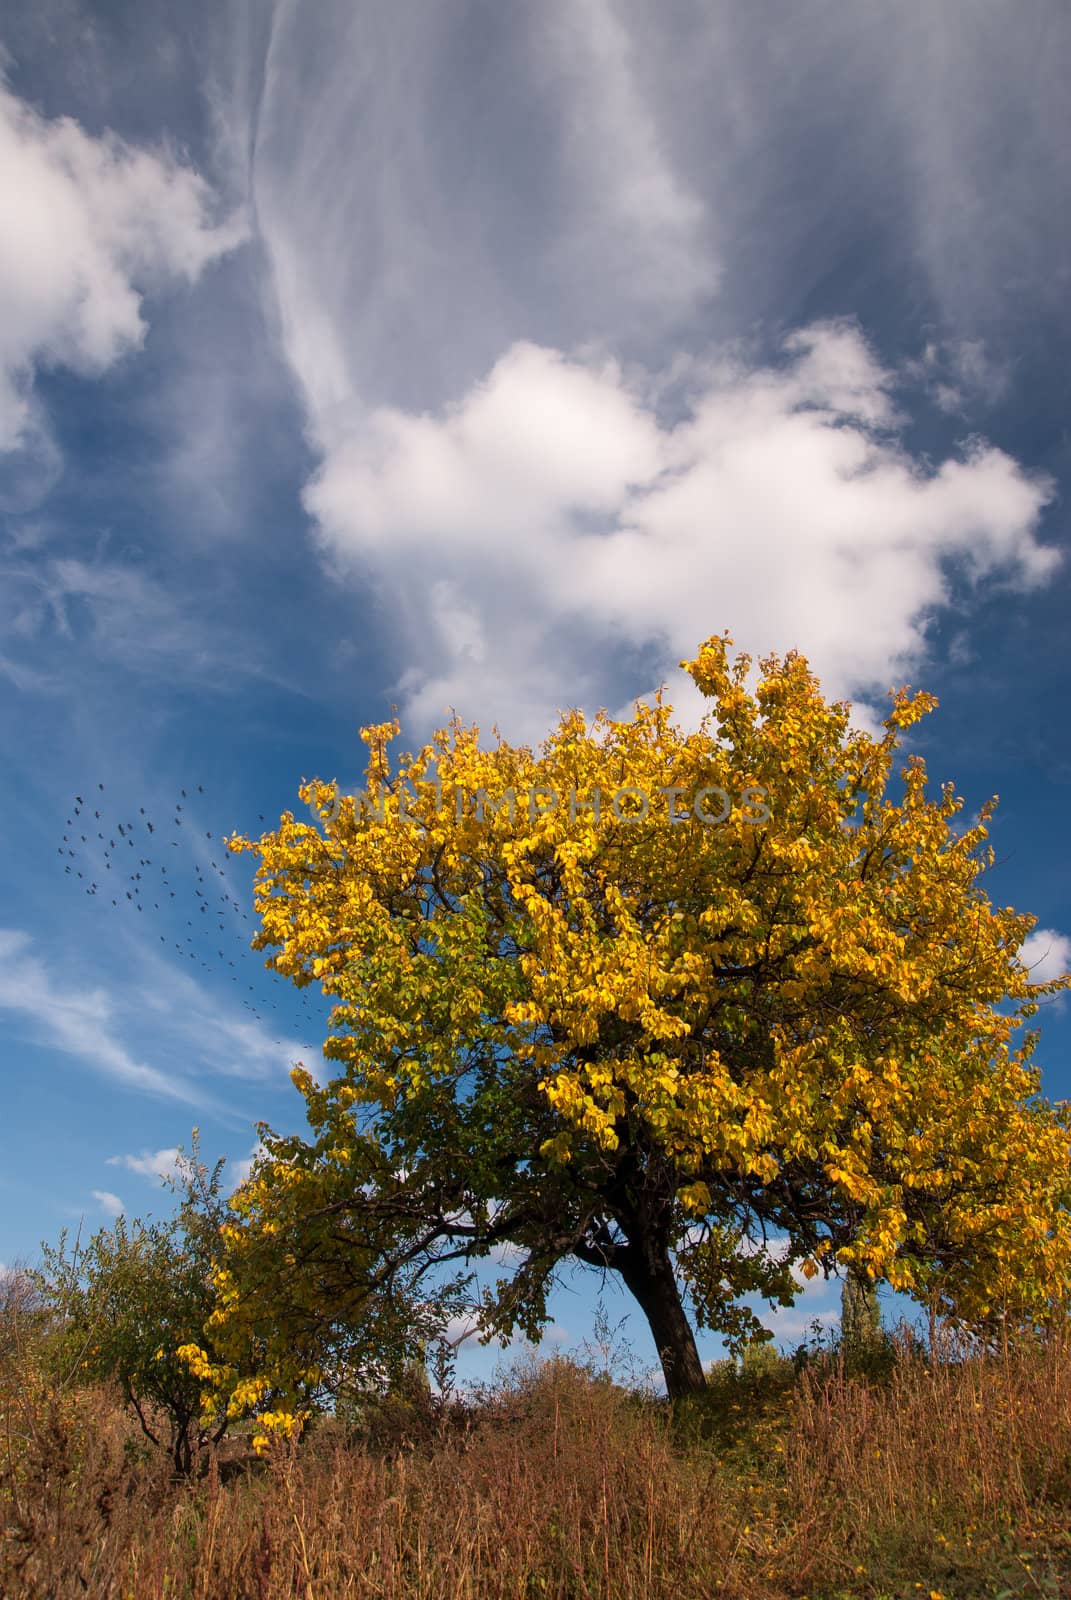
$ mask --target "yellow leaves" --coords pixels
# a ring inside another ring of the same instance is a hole
[[[765,1183],[770,1183],[778,1176],[779,1165],[775,1157],[769,1152],[763,1152],[749,1159],[747,1164],[750,1170]]]
[[[678,1197],[684,1209],[688,1214],[697,1216],[702,1215],[710,1210],[711,1204],[711,1196],[708,1186],[701,1181],[685,1185],[679,1192]]]
[[[211,1379],[215,1370],[206,1353],[198,1345],[187,1344],[179,1347],[176,1353],[181,1360],[185,1361],[191,1372],[196,1378]]]
[[[481,750],[478,731],[455,722],[390,770],[395,721],[361,732],[368,751],[363,797],[343,797],[319,780],[301,786],[314,825],[287,814],[259,841],[228,841],[258,856],[259,943],[271,968],[300,984],[315,982],[337,1002],[325,1051],[339,1076],[322,1088],[303,1066],[292,1073],[317,1136],[317,1184],[357,1182],[355,1106],[366,1107],[388,1136],[419,1150],[422,1108],[435,1101],[436,1141],[450,1141],[457,1104],[451,1099],[467,1051],[487,1076],[489,1146],[502,1122],[515,1118],[510,1148],[552,1166],[609,1172],[614,1151],[642,1152],[678,1174],[677,1203],[685,1216],[706,1215],[720,1179],[774,1185],[792,1165],[857,1232],[851,1259],[908,1287],[920,1277],[907,1248],[922,1250],[927,1227],[980,1244],[989,1240],[1005,1271],[1064,1271],[1068,1242],[1045,1242],[1060,1211],[1059,1154],[1045,1116],[1029,1119],[1018,1110],[1037,1085],[1014,1031],[1042,992],[1030,983],[1018,955],[1032,921],[991,905],[979,885],[990,807],[976,827],[957,837],[949,827],[961,805],[951,788],[928,794],[925,765],[910,757],[902,771],[902,793],[892,791],[899,737],[934,706],[933,696],[895,693],[882,738],[849,729],[847,708],[826,702],[802,656],[763,660],[749,693],[750,661],[731,657],[728,636],[709,638],[687,666],[711,714],[688,735],[660,699],[624,719],[566,714],[538,751],[503,742]],[[269,1241],[285,1230],[286,1205],[320,1201],[295,1146],[257,1174],[239,1205],[251,1228]],[[764,820],[669,821],[669,806],[652,803],[645,820],[615,818],[608,796],[624,791],[684,797],[675,814],[690,815],[690,796],[715,787],[764,795]],[[994,1268],[978,1269],[976,1299],[991,1299]]]
[[[505,1008],[504,1013],[506,1021],[511,1025],[522,1028],[539,1023],[543,1020],[543,1014],[539,1005],[530,1001],[509,1003]]]
[[[257,1418],[257,1429],[252,1438],[253,1447],[258,1456],[264,1455],[271,1446],[273,1438],[294,1438],[300,1435],[308,1419],[308,1411],[265,1410]]]
[[[912,696],[908,688],[904,687],[890,692],[893,700],[893,707],[883,724],[890,730],[903,731],[937,708],[938,704],[936,697],[931,694],[921,691]]]
[[[374,725],[366,726],[360,730],[360,737],[372,750],[378,751],[400,734],[401,728],[398,719],[394,718],[389,721]]]
[[[597,1086],[604,1104],[600,1104],[591,1091],[593,1085],[583,1083],[577,1074],[565,1072],[547,1083],[545,1090],[548,1101],[572,1126],[590,1134],[598,1147],[608,1151],[617,1148],[618,1138],[614,1128],[615,1114],[620,1102],[617,1093],[611,1088],[608,1074],[594,1074],[601,1081]],[[566,1137],[558,1136],[545,1142],[540,1151],[553,1160],[567,1160],[572,1142]]]
[[[234,1384],[229,1396],[227,1406],[227,1414],[233,1421],[253,1411],[270,1389],[270,1383],[265,1374],[244,1379]],[[257,1420],[263,1425],[263,1416]]]
[[[845,1167],[830,1165],[825,1170],[829,1179],[852,1200],[863,1201],[868,1200],[873,1192],[873,1185],[866,1177]]]
[[[235,1367],[223,1362],[213,1361],[204,1349],[194,1344],[183,1344],[176,1352],[179,1359],[184,1362],[193,1376],[202,1380],[206,1386],[200,1397],[202,1419],[205,1423],[214,1425],[223,1410],[230,1419],[237,1419],[253,1408],[268,1386],[267,1378],[248,1379],[240,1382]],[[219,1321],[219,1317],[215,1315],[209,1321]]]
[[[541,1158],[552,1164],[564,1165],[570,1161],[572,1153],[572,1137],[564,1130],[542,1142],[539,1147],[539,1154]]]
[[[702,644],[696,657],[692,660],[683,659],[677,665],[690,675],[704,694],[720,696],[728,679],[727,664],[727,650],[732,641],[728,634],[712,637]]]

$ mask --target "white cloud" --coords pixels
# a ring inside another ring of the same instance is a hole
[[[371,46],[362,14],[343,0],[326,0],[313,11],[276,6],[263,62],[245,31],[237,44],[233,86],[219,101],[225,137],[247,159],[251,196],[272,279],[271,318],[318,438],[336,438],[348,414],[369,395],[411,405],[437,402],[487,368],[496,354],[523,337],[559,342],[630,328],[643,336],[695,312],[716,285],[717,269],[707,201],[679,170],[645,72],[645,45],[614,0],[559,0],[522,10],[489,30],[474,13],[458,17],[435,5],[396,9]]]
[[[508,1267],[514,1267],[520,1265],[527,1257],[528,1253],[525,1248],[507,1240],[494,1245],[487,1254],[485,1259],[499,1266]]]
[[[162,1181],[174,1177],[178,1170],[179,1147],[172,1147],[154,1151],[144,1151],[139,1154],[122,1154],[107,1158],[106,1165],[120,1166],[143,1177]],[[227,1168],[232,1192],[248,1179],[255,1160],[264,1153],[264,1147],[258,1140],[250,1149],[248,1155],[235,1161],[228,1161]]]
[[[796,1298],[791,1306],[779,1306],[754,1298],[749,1302],[763,1326],[782,1342],[798,1342],[811,1332],[816,1321],[822,1328],[839,1325],[840,1318],[841,1278],[834,1276],[828,1280],[821,1272],[809,1278],[799,1262],[793,1262],[790,1269],[796,1288]],[[777,1235],[764,1244],[751,1241],[742,1246],[742,1254],[761,1252],[776,1260],[782,1260],[791,1248],[791,1242],[787,1235]]]
[[[599,356],[575,357],[526,343],[513,346],[482,381],[436,417],[382,406],[332,445],[305,496],[330,562],[340,572],[371,573],[397,609],[410,665],[400,686],[410,715],[426,727],[452,705],[467,719],[499,720],[510,737],[536,737],[562,704],[593,708],[613,682],[611,654],[622,646],[647,650],[685,718],[697,709],[675,663],[711,633],[729,627],[738,645],[758,652],[795,646],[807,653],[831,693],[882,693],[924,657],[931,616],[951,603],[953,571],[970,584],[996,576],[1023,586],[1039,583],[1059,559],[1035,539],[1037,521],[1053,490],[998,448],[977,441],[933,466],[906,452],[892,395],[898,378],[879,363],[854,324],[824,322],[790,336],[775,363],[755,364],[739,355],[685,366],[686,407],[675,422],[662,421],[651,385]]]
[[[125,1208],[120,1198],[112,1192],[94,1189],[92,1193],[93,1198],[104,1212],[113,1218],[123,1214]]]
[[[34,1035],[43,1043],[86,1062],[121,1084],[191,1104],[203,1099],[191,1085],[135,1058],[122,1042],[116,1030],[114,1002],[105,988],[79,989],[66,973],[55,978],[43,961],[31,954],[31,936],[20,930],[0,928],[0,1011],[9,1011],[28,1019]]]
[[[1067,215],[1057,196],[1065,175],[1062,154],[1067,142],[1067,102],[1063,50],[1046,47],[1047,23],[1056,13],[1040,19],[1036,33],[1008,26],[1010,19],[995,12],[964,25],[964,14],[940,6],[921,8],[910,18],[874,15],[884,70],[883,93],[887,93],[910,178],[906,193],[909,211],[904,219],[945,316],[955,326],[1017,315],[1020,293],[1036,315],[1062,301],[1067,274],[1060,268],[1067,242]]]
[[[93,138],[69,118],[47,121],[0,83],[0,349],[0,450],[12,450],[43,430],[32,392],[36,368],[63,366],[85,374],[99,374],[126,352],[140,346],[146,334],[143,295],[171,278],[193,283],[207,263],[242,240],[244,228],[236,222],[214,224],[209,186],[171,152],[140,150],[109,134]]]
[[[106,1164],[114,1166],[122,1166],[140,1176],[162,1180],[169,1178],[177,1171],[178,1147],[172,1147],[154,1152],[144,1151],[140,1155],[124,1154],[107,1158]]]
[[[1020,959],[1030,970],[1031,981],[1035,983],[1048,982],[1071,971],[1071,938],[1052,929],[1036,928],[1024,941],[1019,953]]]
[[[145,571],[99,558],[89,561],[72,556],[12,564],[7,571],[7,601],[13,612],[6,631],[20,642],[47,643],[53,658],[59,642],[88,645],[95,656],[140,673],[172,673],[180,663],[190,677],[200,670],[218,680],[222,650],[203,620]],[[230,670],[244,670],[234,658],[226,664]]]
[[[1041,71],[1006,18],[970,33],[929,12],[910,21],[823,7],[805,19],[784,5],[774,28],[744,6],[555,0],[488,34],[431,6],[401,9],[367,52],[357,48],[362,15],[339,0],[315,8],[276,7],[262,72],[246,30],[224,119],[235,150],[250,151],[250,183],[274,292],[272,315],[322,465],[307,493],[328,560],[396,621],[403,670],[395,687],[424,728],[451,707],[518,737],[540,735],[559,704],[618,705],[626,689],[647,690],[706,635],[727,626],[751,650],[803,647],[833,692],[880,693],[923,663],[934,615],[967,592],[949,576],[1038,581],[1053,561],[1034,541],[1035,520],[1051,493],[998,448],[972,444],[933,465],[908,451],[893,408],[894,383],[855,330],[826,325],[797,333],[774,358],[692,359],[679,353],[798,319],[834,293],[842,304],[916,276],[934,288],[924,314],[929,344],[914,376],[949,413],[999,394],[1016,362],[996,328],[972,326],[973,307],[1027,303],[1005,289],[1045,286],[1037,238],[1053,258],[1066,232],[1053,156],[1068,112],[1053,63]],[[965,229],[961,193],[977,226]]]

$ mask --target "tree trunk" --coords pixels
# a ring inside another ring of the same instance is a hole
[[[669,1398],[675,1400],[704,1388],[706,1381],[692,1329],[685,1311],[668,1251],[630,1245],[621,1251],[620,1261],[616,1263],[626,1284],[646,1316],[659,1354]]]
[[[193,1461],[193,1450],[190,1435],[191,1423],[187,1422],[173,1424],[172,1445],[172,1458],[175,1474],[183,1478],[191,1476]]]

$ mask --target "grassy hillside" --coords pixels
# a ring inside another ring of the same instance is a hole
[[[1060,1345],[937,1360],[911,1340],[896,1341],[895,1358],[870,1374],[851,1373],[833,1351],[797,1371],[787,1360],[717,1370],[708,1396],[676,1412],[561,1360],[519,1371],[475,1399],[438,1404],[417,1387],[347,1422],[324,1418],[304,1439],[258,1461],[243,1437],[225,1439],[192,1481],[176,1482],[114,1393],[44,1379],[29,1341],[9,1330],[0,1348],[0,1592],[6,1600],[66,1600],[85,1596],[131,1600],[359,1600],[531,1600],[766,1600],[779,1596],[962,1597],[1071,1595],[1071,1364]]]

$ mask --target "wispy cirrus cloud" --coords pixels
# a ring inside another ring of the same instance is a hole
[[[188,569],[163,571],[157,562],[110,552],[104,539],[91,554],[53,552],[46,546],[27,553],[0,550],[0,674],[25,693],[58,693],[70,689],[72,659],[80,666],[122,671],[127,684],[164,680],[220,693],[255,679],[271,681],[293,693],[286,666],[273,661],[265,640],[251,628],[238,626],[231,613],[227,627],[215,613],[225,609],[220,600],[207,600]]]
[[[202,1103],[205,1097],[195,1084],[138,1059],[121,1040],[117,1019],[117,1009],[109,991],[101,986],[85,990],[74,985],[67,974],[56,975],[44,960],[33,953],[33,941],[26,932],[16,929],[0,929],[0,1009],[22,1019],[31,1037],[76,1058],[123,1085],[186,1104]]]
[[[560,242],[551,248],[551,263],[567,282],[588,271],[622,311],[660,315],[694,308],[717,288],[720,270],[712,239],[712,221],[707,203],[673,163],[654,103],[646,92],[641,73],[644,46],[634,37],[613,0],[553,0],[531,16],[530,40],[535,81],[560,107],[558,143],[551,150],[569,176]]]
[[[214,1077],[260,1081],[283,1080],[298,1060],[315,1067],[320,1051],[319,1043],[311,1039],[300,1040],[290,1035],[281,1023],[273,1023],[255,1014],[243,1015],[235,1002],[218,995],[181,967],[142,947],[136,954],[139,991],[144,993],[156,1028],[166,1035],[172,1048],[194,1053],[202,1071]]]
[[[223,1116],[229,1122],[248,1125],[248,1119],[221,1101],[217,1091],[222,1079],[282,1083],[295,1062],[303,1059],[315,1065],[320,1053],[317,1043],[301,1043],[266,1022],[242,1015],[233,1001],[215,996],[182,970],[132,941],[123,973],[91,987],[73,982],[66,971],[61,977],[22,929],[0,929],[0,1013],[8,1013],[14,1025],[21,1023],[29,1040],[63,1052],[126,1088]],[[111,1162],[143,1175],[168,1167],[176,1151],[169,1149],[113,1157]],[[154,1041],[151,1060],[126,1041],[149,1028]]]

